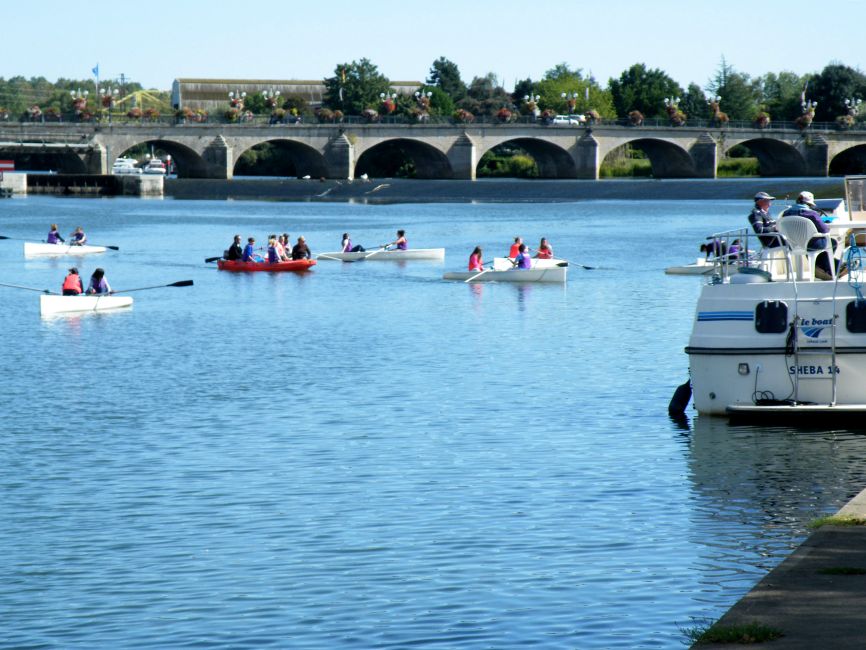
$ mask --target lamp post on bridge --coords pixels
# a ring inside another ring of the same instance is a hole
[[[848,115],[855,117],[859,112],[859,108],[863,100],[858,98],[850,98],[844,100],[845,105]]]
[[[264,99],[266,104],[269,108],[273,109],[277,106],[278,99],[281,94],[280,90],[269,89],[271,90],[262,90],[261,93]]]
[[[72,99],[72,104],[77,118],[79,118],[85,109],[89,93],[88,89],[83,91],[80,89],[70,91],[70,95]]]
[[[672,126],[681,126],[685,123],[686,117],[679,109],[680,97],[667,97],[663,99],[665,108]]]
[[[579,96],[578,91],[574,91],[570,92],[562,92],[560,97],[566,101],[569,115],[576,113],[576,106]]]
[[[119,97],[120,91],[115,88],[113,89],[109,86],[100,89],[101,101],[102,106],[108,110],[108,121],[110,125],[112,121],[112,110],[115,104],[116,99]]]
[[[526,106],[528,112],[533,115],[536,120],[540,112],[538,107],[538,103],[540,99],[540,95],[536,95],[528,94],[530,95],[525,95],[523,99]]]
[[[391,90],[388,92],[380,92],[379,95],[382,106],[382,110],[386,115],[394,112],[396,108],[396,100],[398,95],[395,91]]]

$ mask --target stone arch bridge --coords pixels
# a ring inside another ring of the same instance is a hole
[[[299,176],[351,179],[369,169],[377,169],[375,162],[399,155],[413,160],[418,178],[475,179],[477,166],[483,155],[500,144],[517,145],[535,158],[542,178],[597,179],[603,158],[619,146],[629,144],[646,152],[656,178],[715,178],[718,160],[734,145],[745,144],[759,160],[762,176],[827,176],[834,158],[866,164],[866,132],[736,128],[592,126],[545,126],[538,124],[490,124],[468,125],[438,124],[282,124],[276,125],[143,123],[138,124],[0,123],[0,159],[26,155],[50,155],[56,170],[69,173],[109,174],[113,160],[134,146],[151,144],[173,155],[180,177],[232,179],[236,162],[245,151],[266,142],[279,145],[280,155],[290,157]]]

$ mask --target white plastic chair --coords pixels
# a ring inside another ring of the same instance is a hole
[[[778,230],[784,236],[790,256],[794,258],[797,279],[802,280],[804,276],[803,262],[805,257],[809,264],[809,279],[814,279],[816,257],[825,251],[831,260],[830,267],[830,276],[835,278],[834,267],[834,256],[829,234],[819,233],[814,223],[805,217],[790,215],[781,218],[778,223]],[[825,240],[825,247],[820,249],[808,250],[808,245],[811,240],[822,236]]]

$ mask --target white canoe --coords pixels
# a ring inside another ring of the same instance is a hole
[[[104,253],[108,248],[101,246],[94,246],[88,245],[74,246],[67,244],[54,244],[30,242],[24,242],[24,253],[25,257],[47,256],[74,256],[96,253]]]
[[[473,271],[447,272],[443,276],[443,280],[449,280],[479,282],[505,282],[526,283],[530,282],[561,283],[566,282],[567,274],[567,266],[554,266],[552,267],[531,269],[489,270],[483,272]]]
[[[128,296],[108,295],[81,295],[73,296],[51,295],[40,295],[40,312],[42,316],[60,314],[105,311],[129,307],[133,304],[133,298]]]
[[[427,249],[409,249],[405,250],[393,249],[388,250],[380,249],[374,249],[363,252],[328,252],[317,255],[317,260],[355,261],[366,260],[372,261],[383,260],[397,261],[402,260],[444,260],[445,254],[445,248],[431,248]]]

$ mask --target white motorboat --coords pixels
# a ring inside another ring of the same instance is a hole
[[[81,245],[77,246],[66,243],[50,244],[42,242],[24,242],[24,253],[25,257],[51,256],[77,256],[98,253],[104,253],[108,247],[101,246]]]
[[[821,252],[806,248],[817,232],[813,223],[802,217],[783,217],[778,225],[787,242],[783,247],[765,248],[758,255],[735,266],[721,265],[701,290],[688,346],[690,381],[695,408],[702,414],[755,418],[764,416],[777,421],[784,417],[866,415],[866,219],[866,176],[846,178],[847,212],[843,208],[829,225],[828,239],[836,239],[835,253],[829,245]],[[831,280],[817,279],[815,271],[817,256],[831,254],[843,270]],[[715,236],[728,243],[748,234],[745,229]],[[675,395],[672,408],[686,405]]]
[[[69,314],[93,312],[99,312],[131,307],[133,303],[133,297],[106,294],[96,295],[88,295],[84,294],[72,296],[55,295],[40,295],[40,312],[42,316],[47,316],[61,314]]]
[[[143,170],[138,165],[138,161],[133,158],[126,158],[122,157],[116,159],[112,168],[112,174],[116,175],[131,174],[142,174]]]
[[[364,252],[328,252],[317,255],[317,260],[326,260],[347,261],[351,262],[364,260],[375,261],[425,260],[444,260],[445,254],[445,248],[411,249],[404,250],[379,248],[374,250],[368,250]]]
[[[160,159],[155,157],[150,159],[143,169],[143,174],[156,175],[166,175],[167,172],[165,163]]]

